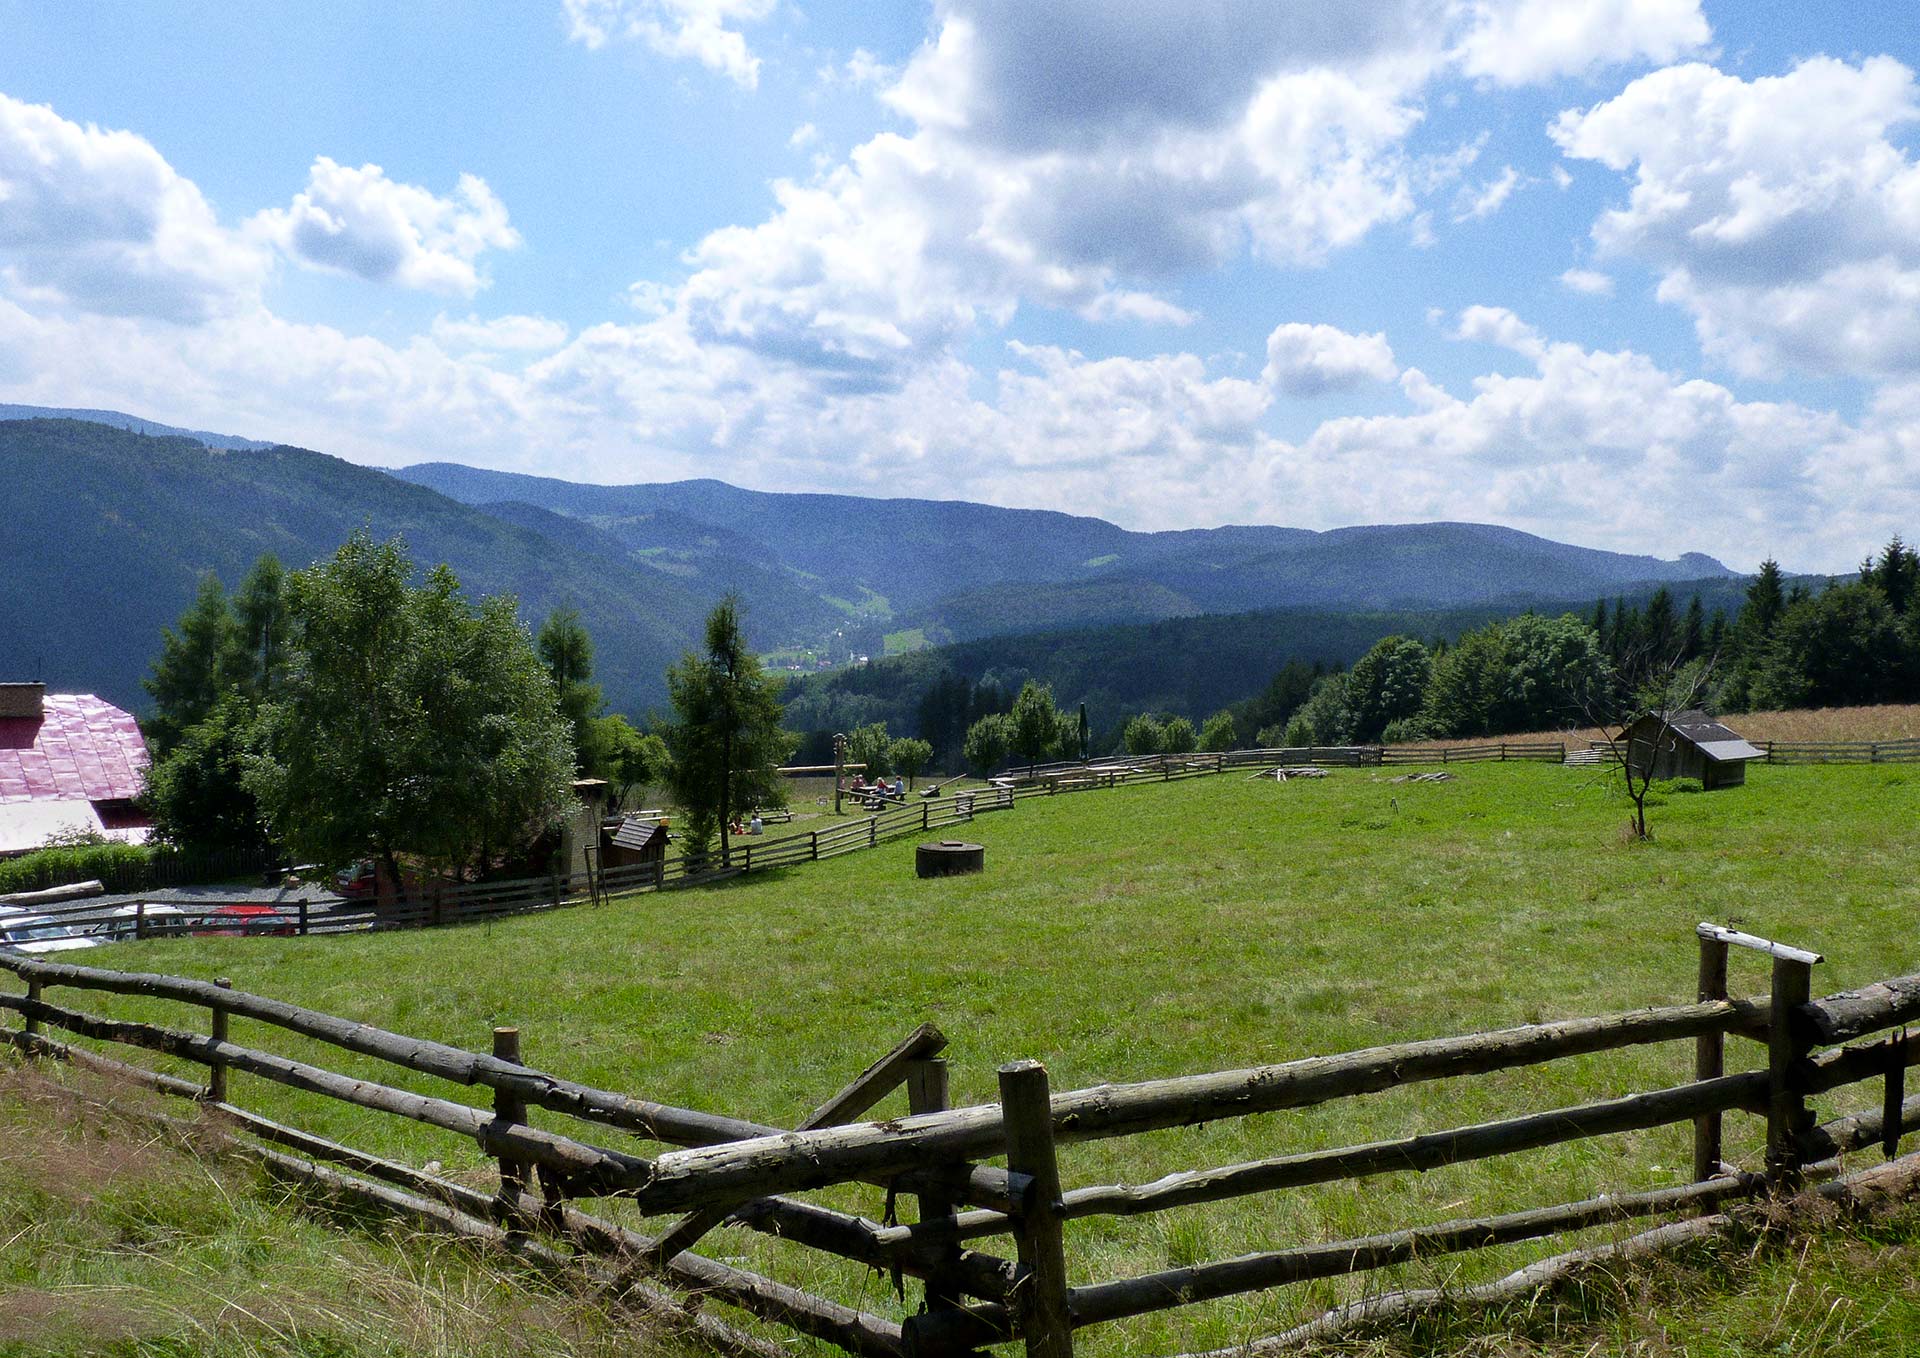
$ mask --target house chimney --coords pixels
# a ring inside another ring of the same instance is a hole
[[[41,682],[0,682],[0,719],[13,718],[38,719],[43,715],[45,684]]]

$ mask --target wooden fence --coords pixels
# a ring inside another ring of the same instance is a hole
[[[1754,742],[1767,751],[1767,762],[1783,764],[1816,763],[1888,763],[1920,761],[1920,738],[1873,742],[1800,742],[1776,741]]]
[[[1861,1040],[1920,1018],[1920,975],[1810,1000],[1814,954],[1705,924],[1700,927],[1697,1002],[1211,1073],[1054,1093],[1041,1063],[1021,1060],[998,1069],[999,1103],[950,1109],[941,1034],[919,1027],[793,1130],[667,1105],[583,1085],[520,1063],[517,1030],[496,1029],[493,1054],[473,1053],[197,980],[87,969],[0,951],[0,967],[25,981],[25,993],[0,994],[0,1006],[23,1021],[4,1036],[26,1052],[67,1058],[214,1106],[260,1140],[298,1153],[259,1150],[275,1169],[479,1236],[507,1227],[614,1259],[624,1278],[648,1273],[862,1355],[957,1355],[1018,1338],[1029,1355],[1068,1358],[1078,1329],[1188,1304],[1644,1218],[1700,1212],[1835,1174],[1844,1153],[1878,1144],[1888,1156],[1920,1122],[1920,1098],[1904,1097],[1904,1073],[1920,1053],[1920,1034]],[[1423,1223],[1350,1240],[1290,1246],[1121,1279],[1078,1282],[1069,1226],[1390,1173],[1415,1172],[1610,1134],[1691,1122],[1694,1129],[1693,1182],[1465,1219]],[[1655,1043],[1691,1044],[1696,1077],[1679,1085],[1381,1141],[1175,1172],[1148,1184],[1064,1185],[1055,1148],[1318,1105],[1419,1082],[1456,1079]],[[264,1118],[233,1095],[237,1074],[468,1136],[500,1164],[497,1192],[466,1187]],[[898,1323],[701,1254],[693,1247],[724,1220],[921,1284],[923,1309]],[[485,1106],[357,1078],[231,1040],[235,1016],[493,1096]],[[185,1029],[86,1013],[49,998],[56,989],[140,996],[182,1004],[201,1017]],[[796,1197],[816,1189],[871,1184],[917,1200],[916,1220],[894,1226]],[[156,1052],[207,1067],[205,1084],[150,1070],[47,1035],[54,1027],[84,1040]],[[1745,1168],[1724,1163],[1720,1121],[1732,1112],[1765,1119],[1765,1163]],[[1868,1081],[1884,1081],[1879,1108],[1814,1125],[1810,1096]],[[1729,949],[1750,949],[1770,956],[1772,993],[1760,999],[1727,999]],[[624,1198],[646,1215],[685,1214],[659,1235],[644,1236],[575,1205],[593,1199]],[[1727,1075],[1724,1048],[1729,1034],[1764,1046],[1766,1068]],[[911,1116],[856,1122],[904,1083]],[[586,1130],[569,1134],[534,1125],[531,1109],[567,1116]],[[608,1142],[609,1129],[667,1149],[647,1152]],[[973,1248],[994,1236],[1012,1240],[1011,1254]]]

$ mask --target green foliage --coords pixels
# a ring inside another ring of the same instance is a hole
[[[190,727],[170,753],[151,768],[146,794],[158,838],[180,847],[206,851],[237,850],[266,851],[270,842],[260,808],[245,783],[247,763],[261,752],[257,705],[246,694],[232,689],[222,696],[203,720]]]
[[[968,770],[978,777],[986,777],[997,769],[1006,759],[1011,747],[1011,723],[1007,714],[993,713],[978,719],[967,729],[962,746],[962,755]]]
[[[179,621],[177,631],[171,627],[162,629],[162,648],[144,685],[156,705],[145,725],[145,734],[154,757],[164,757],[191,727],[206,717],[223,692],[238,679],[239,640],[234,615],[218,577],[209,571],[203,574],[193,603]]]
[[[892,755],[893,741],[884,722],[874,722],[847,732],[846,761],[850,764],[865,764],[864,775],[870,779],[889,775],[893,772]]]
[[[1353,720],[1348,704],[1348,677],[1344,674],[1331,674],[1317,681],[1309,698],[1289,724],[1289,744],[1308,745],[1340,745],[1348,743],[1352,739]],[[1297,731],[1306,738],[1296,742],[1291,738]]]
[[[933,757],[933,747],[929,742],[915,738],[901,738],[893,741],[889,748],[889,761],[892,767],[905,777],[910,788],[917,784],[917,778],[929,765]]]
[[[99,843],[50,847],[0,859],[0,894],[37,890],[109,876],[117,868],[148,863],[152,851],[144,847],[119,843]]]
[[[1911,623],[1903,624],[1878,585],[1848,582],[1787,607],[1762,658],[1752,688],[1752,701],[1759,707],[1824,707],[1910,700],[1916,688],[1916,651]]]
[[[412,564],[398,539],[381,545],[359,531],[330,560],[295,574],[290,583],[288,672],[277,696],[261,710],[261,753],[248,761],[247,782],[275,835],[299,857],[334,869],[371,855],[397,878],[402,854],[436,871],[479,866],[496,850],[520,850],[557,818],[567,801],[573,767],[566,724],[555,707],[551,684],[508,598],[492,597],[471,608],[451,570],[439,566],[416,588]]]
[[[1165,730],[1158,718],[1149,713],[1142,713],[1128,720],[1124,728],[1122,737],[1125,750],[1130,755],[1140,756],[1155,755],[1165,750]]]
[[[1220,752],[1232,750],[1239,746],[1233,715],[1228,711],[1222,710],[1209,717],[1201,729],[1199,749],[1209,752]]]
[[[663,733],[672,757],[670,784],[677,802],[688,813],[682,828],[682,847],[691,855],[706,852],[716,830],[720,836],[723,862],[730,853],[727,828],[732,818],[749,808],[785,805],[786,785],[777,770],[793,748],[793,739],[781,728],[782,710],[776,695],[777,684],[764,673],[742,632],[738,600],[730,595],[714,608],[707,621],[703,652],[689,652],[666,675],[675,715]]]
[[[1427,739],[1429,734],[1418,717],[1399,719],[1389,723],[1384,729],[1380,738],[1381,743],[1390,745],[1414,742]]]
[[[622,715],[611,714],[593,719],[591,741],[596,761],[592,767],[593,774],[608,780],[616,805],[626,805],[630,797],[640,789],[663,786],[670,781],[672,759],[666,744],[658,734],[638,732]]]
[[[1015,701],[1009,719],[1009,742],[1011,751],[1026,757],[1030,765],[1059,749],[1061,733],[1059,715],[1050,686],[1029,679],[1023,685]]]
[[[1197,742],[1197,736],[1192,722],[1183,716],[1176,716],[1165,723],[1163,739],[1165,752],[1169,754],[1182,754],[1194,752]]]
[[[560,709],[571,727],[576,769],[583,773],[602,769],[607,755],[596,746],[597,731],[594,722],[605,706],[601,687],[593,683],[593,644],[576,608],[556,608],[542,625],[535,644],[551,678]]]
[[[1410,717],[1420,709],[1433,666],[1427,647],[1408,637],[1394,635],[1381,639],[1351,668],[1346,686],[1346,704],[1349,715],[1349,738],[1360,743],[1373,743],[1388,723]]]
[[[1314,744],[1314,734],[1312,725],[1307,719],[1296,716],[1285,728],[1281,745],[1288,748],[1301,748]]]
[[[269,553],[259,557],[231,598],[235,620],[235,642],[242,654],[234,666],[242,672],[238,682],[239,690],[258,701],[270,696],[284,670],[289,624],[287,609],[287,573],[278,558]]]

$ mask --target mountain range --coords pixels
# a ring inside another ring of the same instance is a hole
[[[1255,525],[1141,534],[1089,517],[959,502],[757,492],[709,480],[626,486],[593,486],[431,462],[388,473],[312,451],[171,427],[112,412],[0,406],[0,484],[6,488],[7,530],[0,542],[0,677],[43,677],[62,690],[90,690],[137,710],[161,627],[178,618],[206,570],[232,585],[264,550],[297,567],[330,553],[356,528],[403,537],[421,565],[447,561],[473,593],[513,592],[531,625],[557,605],[578,607],[596,642],[599,676],[614,708],[639,713],[664,699],[663,669],[698,637],[702,617],[725,590],[741,594],[756,647],[836,659],[906,645],[1275,609],[1335,611],[1517,609],[1531,604],[1578,603],[1659,583],[1732,577],[1721,563],[1692,553],[1671,561],[1569,546],[1497,526],[1445,523],[1311,531]]]

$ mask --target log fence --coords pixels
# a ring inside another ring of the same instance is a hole
[[[273,1170],[481,1236],[552,1241],[541,1249],[603,1258],[622,1286],[653,1277],[861,1355],[959,1355],[1018,1340],[1029,1355],[1068,1358],[1081,1329],[1205,1301],[1644,1219],[1713,1211],[1838,1173],[1838,1156],[1876,1145],[1889,1157],[1920,1123],[1920,1098],[1905,1097],[1905,1072],[1920,1056],[1906,1025],[1920,1018],[1920,975],[1811,999],[1817,954],[1703,923],[1694,1002],[1187,1076],[1054,1092],[1043,1064],[1021,1060],[999,1068],[999,1103],[951,1108],[943,1035],[929,1024],[915,1030],[792,1129],[592,1088],[525,1064],[519,1029],[497,1028],[486,1053],[410,1037],[214,983],[80,967],[0,949],[0,968],[24,982],[24,992],[0,993],[0,1009],[20,1019],[3,1036],[27,1054],[67,1059],[210,1105],[257,1142]],[[1694,1181],[1427,1223],[1337,1241],[1300,1243],[1123,1278],[1076,1281],[1075,1222],[1218,1203],[1336,1181],[1417,1172],[1628,1131],[1693,1125]],[[1685,1083],[1363,1144],[1299,1150],[1234,1165],[1183,1168],[1146,1184],[1064,1184],[1058,1148],[1349,1100],[1418,1082],[1445,1082],[1656,1043],[1689,1046],[1695,1075]],[[255,1080],[465,1136],[497,1165],[497,1191],[486,1193],[277,1122],[244,1105]],[[918,1283],[919,1309],[894,1320],[739,1267],[696,1249],[723,1222]],[[454,1085],[449,1094],[419,1092],[235,1041],[235,1018]],[[142,997],[204,1013],[182,1028],[82,1011],[55,992]],[[1726,1163],[1719,1124],[1732,1113],[1765,1120],[1765,1163],[1750,1169]],[[1882,1081],[1880,1106],[1817,1123],[1808,1101],[1819,1093]],[[1730,957],[1767,956],[1773,989],[1763,998],[1727,998]],[[859,1216],[797,1195],[864,1184],[885,1190],[887,1210]],[[580,1205],[617,1198],[647,1216],[679,1215],[662,1233],[648,1237]],[[207,1068],[205,1084],[106,1055],[109,1047],[153,1052]],[[1729,1036],[1763,1047],[1763,1067],[1726,1074]],[[860,1122],[904,1087],[907,1115]],[[886,1225],[898,1193],[918,1201],[915,1221]],[[996,1254],[975,1247],[995,1236],[1012,1242]],[[485,1103],[458,1097],[478,1086]]]

